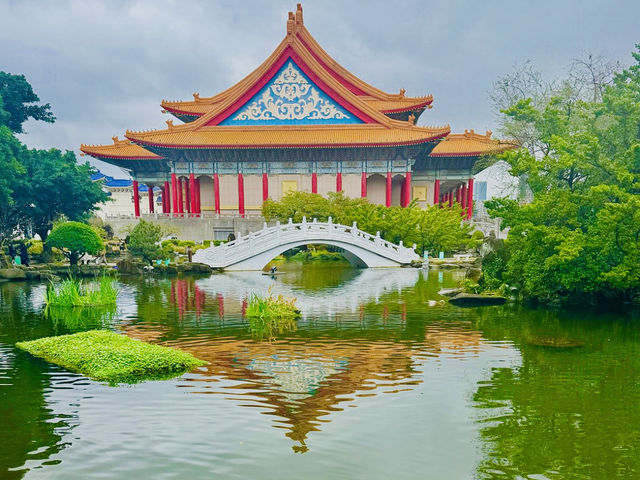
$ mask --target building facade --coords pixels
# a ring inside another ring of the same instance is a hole
[[[363,197],[376,204],[407,206],[413,199],[421,205],[461,203],[468,219],[473,212],[473,178],[470,170],[480,155],[500,152],[515,145],[490,138],[491,132],[481,135],[471,130],[452,135],[449,126],[433,127],[417,126],[416,120],[433,102],[433,96],[407,97],[402,89],[396,94],[383,92],[353,75],[325,52],[304,26],[302,6],[298,5],[295,12],[289,12],[285,38],[259,67],[238,83],[213,97],[201,97],[196,93],[190,101],[162,101],[163,112],[171,114],[182,123],[167,120],[167,128],[140,132],[127,131],[124,140],[114,136],[112,145],[82,145],[81,150],[86,154],[131,171],[135,216],[141,215],[139,186],[159,187],[161,194],[160,214],[169,216],[258,215],[266,198],[278,200],[291,191],[304,191],[321,194],[340,190],[350,197]],[[150,195],[148,208],[150,212],[158,211]]]

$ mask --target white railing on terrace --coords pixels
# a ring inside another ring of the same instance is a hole
[[[420,258],[415,252],[415,245],[411,248],[403,246],[402,241],[397,245],[380,238],[379,231],[375,236],[358,229],[355,221],[351,227],[333,223],[331,217],[325,222],[319,222],[315,219],[309,223],[303,216],[303,222],[294,224],[291,218],[287,224],[278,223],[270,228],[265,222],[263,229],[238,238],[230,242],[206,249],[197,251],[194,257],[194,261],[202,261],[216,268],[224,268],[270,250],[277,249],[281,246],[300,242],[315,243],[334,242],[358,247],[400,264],[408,264]]]

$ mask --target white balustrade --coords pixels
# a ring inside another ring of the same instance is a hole
[[[239,235],[234,241],[197,251],[193,257],[193,261],[205,263],[215,268],[227,268],[243,262],[247,270],[260,270],[271,259],[283,251],[295,246],[313,243],[323,243],[340,247],[359,258],[368,266],[387,266],[407,264],[419,258],[414,249],[391,243],[382,239],[378,231],[376,237],[358,229],[356,223],[351,226],[335,224],[330,217],[327,222],[319,222],[315,218],[310,224],[304,217],[301,223],[293,223],[292,218],[285,225],[278,222],[273,227],[264,226],[262,230],[250,233],[243,237]],[[257,263],[253,264],[246,261],[255,257]],[[271,257],[264,261],[271,253]]]

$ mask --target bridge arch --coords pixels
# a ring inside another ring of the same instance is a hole
[[[193,258],[194,261],[207,264],[214,268],[221,268],[227,270],[262,270],[266,264],[278,255],[289,249],[308,244],[324,244],[338,247],[347,252],[346,257],[355,264],[368,267],[391,267],[403,265],[420,258],[413,249],[389,243],[378,236],[371,235],[358,229],[356,225],[348,226],[332,223],[330,218],[327,223],[314,221],[310,223],[305,219],[300,223],[294,223],[290,220],[288,224],[277,224],[271,227],[265,225],[263,229],[225,244],[197,251]]]

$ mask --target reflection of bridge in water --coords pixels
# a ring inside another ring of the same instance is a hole
[[[286,283],[285,274],[276,278],[249,272],[228,272],[223,275],[216,275],[197,281],[197,286],[209,295],[221,296],[226,299],[234,298],[243,300],[252,294],[267,295],[271,289],[273,294],[296,298],[296,304],[301,311],[303,318],[318,315],[332,315],[338,312],[348,312],[355,313],[359,307],[373,301],[378,302],[381,296],[394,291],[399,293],[414,286],[422,275],[427,275],[427,271],[407,268],[395,269],[366,269],[358,271],[355,277],[336,287],[325,288],[316,290],[306,290]]]

